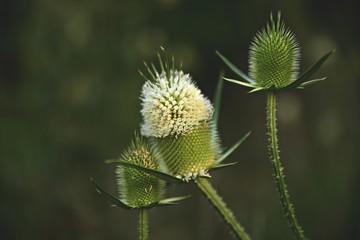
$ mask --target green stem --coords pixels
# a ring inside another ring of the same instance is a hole
[[[140,209],[139,218],[139,240],[148,240],[148,210],[143,208]]]
[[[271,154],[271,162],[273,167],[275,180],[277,188],[283,209],[285,215],[288,221],[289,225],[293,232],[296,238],[302,240],[307,239],[304,235],[303,231],[297,220],[294,208],[290,200],[290,198],[285,181],[285,177],[283,173],[283,168],[280,161],[278,142],[277,134],[276,121],[276,93],[269,91],[267,97],[267,123],[269,139],[269,150]]]
[[[228,209],[225,203],[215,190],[207,179],[200,177],[199,176],[196,180],[197,185],[212,204],[215,208],[221,215],[231,229],[238,238],[239,239],[245,240],[249,240],[250,238],[249,237],[242,226],[238,223],[230,209]]]

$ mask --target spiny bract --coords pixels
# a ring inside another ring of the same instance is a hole
[[[121,200],[129,206],[134,208],[145,207],[158,202],[165,192],[165,182],[153,176],[138,170],[132,168],[119,165],[116,170],[118,181],[118,186]],[[121,156],[121,160],[128,161],[135,164],[152,169],[159,170],[159,164],[157,163],[155,155],[151,152],[150,148],[146,145],[140,137],[135,136],[135,139],[128,148]]]
[[[249,76],[254,79],[258,87],[261,87],[266,89],[273,88],[280,88],[288,85],[295,80],[298,74],[300,57],[300,47],[294,35],[290,30],[285,28],[285,24],[281,19],[281,15],[279,11],[276,23],[274,21],[272,15],[270,15],[270,23],[268,23],[266,29],[264,29],[256,35],[250,47],[249,58]]]

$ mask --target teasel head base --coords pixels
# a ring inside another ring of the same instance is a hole
[[[158,154],[164,165],[165,170],[170,174],[185,181],[189,181],[199,176],[206,177],[210,177],[208,172],[209,168],[215,164],[219,156],[219,144],[217,138],[214,138],[211,122],[205,122],[198,125],[200,126],[190,133],[183,135],[175,135],[162,138],[151,138],[151,141],[154,151]]]

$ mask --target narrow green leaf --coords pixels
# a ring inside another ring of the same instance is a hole
[[[227,66],[235,73],[243,79],[252,84],[256,83],[255,82],[255,81],[248,76],[239,69],[234,65],[226,58],[221,54],[217,51],[216,52],[216,53]]]
[[[217,162],[221,162],[227,157],[235,150],[248,138],[251,133],[252,132],[249,132],[246,134],[239,140],[230,148],[219,158]]]
[[[190,194],[189,196],[185,196],[169,198],[160,200],[157,205],[158,206],[165,206],[178,204],[179,202],[183,200],[191,197]]]
[[[162,180],[170,183],[175,184],[183,183],[182,179],[177,178],[173,176],[160,171],[148,168],[138,165],[131,163],[127,161],[111,159],[112,160],[106,160],[106,163],[117,163],[121,165],[126,167],[130,167],[140,171],[142,171],[149,174],[154,176]]]
[[[310,80],[311,81],[307,81],[301,84],[299,87],[303,88],[304,87],[309,86],[322,81],[326,79],[326,77],[323,78]]]
[[[115,163],[117,163],[122,160],[116,159],[110,159],[103,161],[108,164]]]
[[[244,86],[252,88],[255,88],[256,86],[252,84],[248,83],[233,79],[227,78],[223,78],[224,80],[238,84]]]
[[[256,88],[255,88],[248,92],[249,93],[253,93],[259,91],[264,90],[264,88],[260,87]]]
[[[276,89],[279,90],[287,90],[299,87],[300,86],[304,83],[308,81],[309,81],[310,78],[321,66],[330,56],[332,54],[336,51],[334,50],[332,50],[319,59],[315,64],[306,71],[296,80],[290,84],[282,88]]]
[[[135,209],[127,205],[117,198],[108,192],[102,187],[92,178],[89,179],[93,182],[93,183],[95,186],[97,191],[102,195],[109,201],[119,207],[126,209]]]
[[[214,110],[215,108],[213,119],[214,124],[217,128],[218,124],[218,122],[220,110],[221,99],[223,84],[223,80],[224,72],[222,71],[219,76],[218,81],[215,92],[214,101]]]
[[[217,170],[232,166],[238,163],[236,162],[232,162],[234,163],[217,164],[214,165],[209,168],[210,171]]]

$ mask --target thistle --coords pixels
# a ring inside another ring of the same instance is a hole
[[[285,24],[281,20],[279,12],[276,24],[271,15],[270,16],[270,22],[265,29],[257,33],[250,47],[249,58],[249,66],[250,70],[249,73],[250,77],[254,79],[256,83],[256,85],[265,89],[274,88],[279,88],[284,87],[296,80],[298,74],[300,55],[300,47],[294,35],[290,30],[285,28]]]
[[[208,176],[208,169],[215,163],[218,158],[220,151],[217,135],[210,122],[213,114],[213,107],[209,100],[201,93],[192,80],[189,74],[185,74],[181,71],[172,69],[168,71],[154,72],[155,79],[146,82],[143,87],[141,96],[142,102],[142,108],[141,112],[144,120],[141,130],[142,135],[150,138],[155,150],[161,157],[168,172],[172,175],[187,181],[194,179],[198,176]]]
[[[217,106],[214,114],[214,108],[210,102],[195,85],[189,74],[185,74],[182,70],[175,69],[175,62],[173,57],[171,67],[166,60],[164,63],[159,53],[160,72],[152,63],[150,68],[145,62],[150,78],[141,73],[146,80],[141,92],[142,109],[141,111],[144,121],[141,127],[141,133],[150,139],[152,149],[160,158],[161,162],[160,171],[135,164],[129,164],[122,161],[121,164],[143,171],[171,183],[181,183],[194,181],[239,239],[249,239],[242,226],[238,223],[230,210],[206,178],[210,177],[209,171],[233,165],[234,163],[224,164],[220,163],[247,138],[249,134],[240,139],[236,144],[224,153],[221,153],[217,129],[218,109],[222,83],[221,78],[217,89],[215,105]]]
[[[280,161],[276,122],[276,98],[277,92],[297,88],[303,88],[308,85],[324,80],[325,78],[309,80],[311,76],[327,59],[334,51],[329,52],[321,58],[310,68],[304,73],[298,77],[299,63],[300,60],[299,45],[294,35],[290,30],[285,28],[285,24],[281,19],[281,15],[279,11],[276,22],[270,14],[270,22],[267,27],[256,35],[250,47],[249,58],[249,77],[235,66],[221,54],[217,53],[230,69],[247,82],[226,78],[223,79],[248,87],[253,88],[250,92],[265,90],[267,91],[267,125],[268,129],[270,158],[274,172],[275,181],[285,216],[294,235],[298,239],[306,239],[302,228],[299,223],[295,214],[295,210],[291,202],[284,175],[282,165]]]
[[[126,209],[137,209],[140,211],[139,216],[139,239],[144,240],[148,239],[148,216],[147,209],[157,206],[163,206],[176,204],[179,201],[188,197],[181,197],[165,199],[162,199],[165,193],[165,182],[156,177],[142,171],[127,166],[126,163],[130,164],[134,164],[151,169],[158,170],[159,168],[159,163],[155,154],[152,153],[148,145],[144,142],[142,138],[135,134],[135,139],[128,148],[124,151],[119,160],[109,160],[105,162],[111,163],[116,162],[124,163],[117,166],[116,172],[118,180],[119,197],[116,197],[109,193],[102,187],[92,179],[91,179],[95,185],[98,192],[105,197],[116,206]]]
[[[216,52],[223,62],[238,76],[245,81],[228,78],[223,79],[241,85],[252,88],[251,92],[266,90],[276,92],[298,88],[300,89],[318,82],[325,80],[327,78],[311,79],[311,77],[329,57],[335,50],[330,51],[319,59],[313,66],[306,70],[303,74],[299,75],[300,49],[299,44],[291,30],[286,28],[284,23],[281,19],[281,12],[278,12],[276,23],[271,14],[270,17],[270,23],[268,23],[266,28],[256,34],[250,46],[249,57],[249,76],[239,69],[220,53]]]
[[[165,192],[165,182],[151,175],[135,169],[118,165],[116,171],[118,182],[118,187],[120,198],[125,204],[133,208],[145,208],[159,202]],[[128,148],[124,152],[120,158],[120,160],[125,161],[152,169],[159,170],[159,163],[155,160],[157,159],[140,137],[136,136],[135,139]]]

